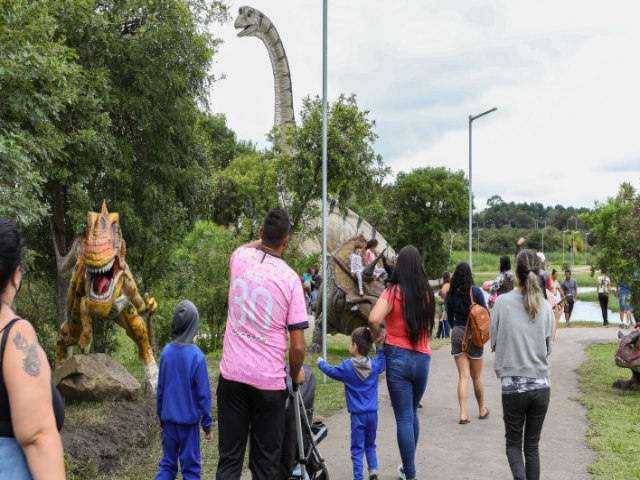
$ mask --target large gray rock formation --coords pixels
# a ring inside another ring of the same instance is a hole
[[[81,401],[89,401],[134,400],[139,397],[142,389],[140,383],[121,365],[104,353],[95,353],[91,354],[81,354],[70,357],[55,370],[53,377],[55,383],[63,397],[68,400]]]

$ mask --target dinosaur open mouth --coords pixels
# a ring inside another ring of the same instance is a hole
[[[619,356],[616,356],[615,358],[615,362],[618,366],[627,367],[629,366],[629,362],[626,361],[626,360]]]
[[[252,24],[247,25],[245,26],[236,24],[235,27],[237,29],[242,29],[238,32],[237,36],[240,37],[246,36],[251,34],[252,33],[256,30],[256,25]]]
[[[114,257],[114,259],[103,267],[93,268],[87,266],[87,270],[91,277],[91,283],[90,290],[92,299],[103,300],[109,298],[113,293],[115,276],[118,272],[119,266]]]

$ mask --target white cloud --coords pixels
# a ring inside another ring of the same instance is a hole
[[[607,3],[579,0],[526,2],[521,0],[445,2],[361,1],[329,2],[329,97],[334,100],[340,92],[357,94],[361,108],[370,110],[380,136],[376,149],[396,172],[429,165],[468,171],[468,116],[498,106],[498,111],[473,122],[473,184],[477,207],[483,208],[487,198],[498,193],[506,201],[540,202],[546,205],[587,206],[616,193],[620,182],[629,181],[637,186],[640,179],[640,144],[636,117],[640,109],[640,63],[638,59],[640,3],[632,0]],[[214,71],[227,74],[227,79],[215,84],[212,93],[212,111],[226,113],[231,128],[241,137],[266,145],[264,137],[273,125],[273,79],[266,49],[257,38],[238,38],[231,24],[215,32],[225,40]],[[282,0],[275,2],[256,0],[250,4],[270,17],[282,37],[292,72],[295,108],[298,114],[303,95],[322,93],[322,1]],[[233,2],[234,17],[241,3]]]

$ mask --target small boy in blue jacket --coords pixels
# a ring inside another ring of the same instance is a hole
[[[369,474],[369,480],[377,480],[377,460],[375,443],[378,419],[378,377],[385,369],[385,360],[382,348],[377,348],[378,358],[368,356],[374,341],[371,331],[365,327],[359,327],[353,331],[351,338],[350,352],[351,358],[342,362],[338,367],[331,367],[323,358],[318,358],[318,366],[323,373],[335,380],[343,382],[345,386],[345,394],[348,411],[351,415],[351,456],[353,464],[354,480],[363,480],[363,451],[366,456]]]
[[[175,308],[172,324],[172,341],[164,347],[161,356],[157,392],[157,414],[161,424],[163,454],[155,480],[173,480],[177,477],[179,460],[182,477],[186,480],[201,479],[200,446],[200,424],[204,431],[206,440],[212,440],[211,392],[205,356],[201,350],[193,343],[199,324],[199,317],[196,307],[192,302],[184,300]]]

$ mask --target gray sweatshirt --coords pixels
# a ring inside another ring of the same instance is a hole
[[[508,293],[499,296],[491,312],[490,339],[492,349],[495,353],[494,369],[497,377],[501,378],[507,376],[519,376],[531,378],[548,378],[550,367],[547,357],[550,354],[555,321],[551,305],[545,301],[533,322],[524,308],[522,291],[516,289]]]

